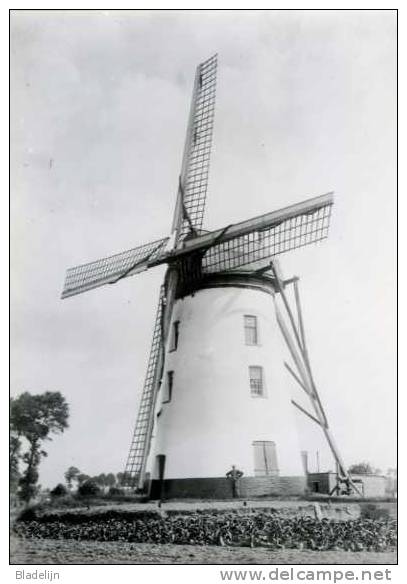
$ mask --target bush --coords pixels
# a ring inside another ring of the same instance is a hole
[[[21,511],[21,512],[18,516],[18,521],[28,521],[26,522],[38,520],[37,519],[37,514],[34,508],[32,507],[28,507]]]
[[[50,504],[45,503],[43,506],[39,506],[44,510],[48,508],[56,508],[56,509],[68,507],[78,507],[78,500],[70,492],[65,495],[57,498],[52,498]]]
[[[55,488],[50,491],[50,495],[53,497],[58,497],[65,496],[67,493],[67,489],[63,484],[59,483],[60,484],[57,484]]]
[[[124,490],[117,487],[110,487],[108,494],[110,496],[119,496],[124,495]]]
[[[100,494],[100,490],[99,486],[93,481],[91,480],[87,480],[79,486],[78,490],[78,494],[83,497],[86,496],[94,496]]]
[[[381,508],[377,504],[370,503],[361,506],[361,516],[363,519],[378,520],[390,520],[390,510],[387,508]]]

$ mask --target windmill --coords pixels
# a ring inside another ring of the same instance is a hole
[[[146,477],[151,476],[150,486],[161,494],[165,486],[171,494],[217,492],[224,496],[225,473],[234,462],[244,468],[246,484],[253,489],[274,487],[279,492],[302,492],[305,480],[292,412],[296,408],[321,427],[338,468],[338,484],[357,491],[334,442],[312,373],[306,342],[300,301],[298,278],[283,279],[276,256],[327,238],[334,194],[329,193],[213,231],[204,231],[202,227],[207,189],[215,106],[217,59],[215,55],[197,67],[173,219],[169,236],[106,258],[72,268],[67,271],[62,299],[132,276],[159,265],[167,264],[164,282],[161,286],[147,371],[125,471],[127,483],[140,489],[146,488]],[[311,411],[290,397],[285,389],[284,375],[294,379],[311,405]],[[290,286],[294,291],[294,308],[287,295]],[[291,366],[285,359],[283,350],[292,358]]]

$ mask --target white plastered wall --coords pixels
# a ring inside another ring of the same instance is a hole
[[[156,479],[154,460],[157,454],[166,455],[165,478],[223,477],[234,463],[247,476],[254,476],[253,441],[263,440],[274,441],[276,445],[280,476],[302,476],[303,471],[291,397],[283,364],[283,340],[275,318],[273,300],[270,294],[260,290],[241,287],[221,287],[200,290],[176,302],[171,322],[179,321],[179,340],[177,350],[167,350],[162,386],[158,396],[152,445],[147,468]],[[251,396],[249,382],[249,365],[259,365],[263,367],[266,394],[264,398]],[[254,315],[258,317],[259,342],[257,346],[246,346],[244,334],[244,315]],[[172,400],[165,404],[167,371],[174,371]]]

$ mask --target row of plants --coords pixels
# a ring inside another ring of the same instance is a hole
[[[23,537],[46,539],[68,539],[80,541],[119,541],[141,543],[207,545],[216,545],[264,547],[274,550],[287,548],[316,550],[377,551],[390,551],[396,549],[397,535],[396,521],[388,519],[371,519],[363,518],[347,521],[320,520],[309,517],[286,518],[274,512],[260,512],[248,514],[228,513],[221,514],[209,512],[178,516],[160,516],[156,514],[133,515],[111,511],[100,515],[82,515],[67,513],[62,516],[51,515],[23,517],[15,524],[14,529],[17,535]]]

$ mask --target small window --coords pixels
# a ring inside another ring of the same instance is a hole
[[[168,371],[167,373],[166,388],[165,401],[164,399],[163,403],[167,403],[171,401],[172,397],[173,383],[174,375],[174,371]]]
[[[265,394],[264,389],[264,383],[263,368],[260,366],[249,366],[250,393],[254,397],[264,397]]]
[[[244,315],[244,323],[245,345],[258,345],[258,332],[257,317],[252,315]]]
[[[179,327],[180,321],[176,321],[173,323],[172,332],[171,343],[170,347],[170,351],[174,351],[177,350],[179,337]]]
[[[276,444],[272,441],[253,441],[254,465],[255,476],[266,476],[275,475],[279,472],[277,459]]]

